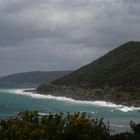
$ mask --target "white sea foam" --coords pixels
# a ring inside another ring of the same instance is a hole
[[[49,113],[45,113],[39,112],[38,114],[42,116],[49,115]]]
[[[113,108],[110,112],[114,112]]]
[[[93,114],[97,114],[98,112],[99,111],[92,112],[94,111],[90,112]]]
[[[123,128],[126,127],[124,128],[128,127],[129,129],[129,126],[121,125],[112,124],[109,126],[116,127]]]
[[[121,108],[115,109],[118,110],[125,112],[134,111],[136,109],[133,107],[122,106],[124,107]]]
[[[49,99],[61,101],[73,103],[82,104],[90,105],[99,106],[113,108],[115,108],[116,112],[118,110],[124,112],[135,111],[140,110],[140,107],[136,107],[138,108],[131,106],[133,107],[130,107],[122,105],[118,105],[110,102],[100,101],[87,101],[75,100],[71,98],[57,96],[47,95],[38,94],[30,92],[24,92],[25,89],[9,89],[11,90],[8,90],[9,93],[18,94],[33,97],[31,98],[44,99]],[[26,89],[27,90],[34,90],[32,89]],[[6,93],[6,90],[4,90],[5,91]]]

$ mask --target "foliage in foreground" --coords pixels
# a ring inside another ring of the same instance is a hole
[[[133,122],[131,122],[132,133],[127,133],[119,134],[111,136],[109,127],[104,124],[103,119],[97,120],[99,119],[94,119],[89,116],[85,113],[72,113],[74,114],[67,113],[67,115],[63,115],[63,113],[55,114],[56,115],[51,114],[43,116],[40,116],[37,111],[33,111],[31,112],[27,111],[17,115],[15,118],[6,119],[0,121],[0,140],[139,140],[140,138],[140,124],[137,125]]]

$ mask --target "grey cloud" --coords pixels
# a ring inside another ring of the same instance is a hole
[[[0,71],[0,75],[3,74],[22,71],[34,70],[38,70],[75,69],[87,63],[92,61],[100,56],[106,52],[128,41],[133,40],[139,40],[140,36],[139,35],[140,30],[139,26],[140,20],[139,14],[140,4],[139,0],[79,0],[20,0],[0,0],[0,64],[2,67]],[[15,66],[19,65],[19,67]]]
[[[118,1],[106,0],[103,2],[100,0],[91,1],[93,0],[80,0],[82,1],[76,0],[71,1],[65,0],[66,1],[57,0],[59,1],[54,0],[50,1],[34,1],[30,0],[31,1],[24,1],[18,2],[20,1],[10,2],[9,8],[12,12],[12,9],[16,9],[17,12],[14,12],[14,14],[8,13],[10,12],[4,14],[8,17],[1,19],[0,26],[1,31],[0,35],[1,41],[0,39],[1,46],[9,46],[13,44],[13,46],[23,41],[34,38],[42,38],[47,39],[49,38],[58,40],[63,41],[73,42],[77,42],[81,43],[81,41],[87,44],[94,34],[99,34],[95,32],[101,28],[106,28],[106,24],[109,25],[111,20],[115,20],[121,23],[120,27],[126,20],[125,24],[130,23],[138,23],[140,19],[136,19],[135,16],[128,15],[127,11],[131,11],[132,8],[128,9],[123,3]],[[112,28],[110,25],[110,32],[113,30],[114,26]],[[96,7],[97,5],[98,3],[98,7]],[[136,12],[132,12],[133,14]]]

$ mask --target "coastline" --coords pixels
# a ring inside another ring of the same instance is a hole
[[[30,100],[30,98],[33,98],[34,101],[39,100],[41,102],[46,102],[47,105],[47,102],[52,102],[58,104],[62,102],[62,104],[70,105],[75,106],[81,106],[83,108],[97,108],[97,109],[101,110],[105,110],[111,115],[108,117],[112,116],[111,119],[114,115],[112,114],[122,114],[122,116],[125,116],[127,114],[138,114],[139,116],[138,108],[130,107],[119,105],[118,105],[103,101],[86,101],[72,100],[74,99],[64,97],[48,95],[47,92],[45,95],[37,93],[34,88],[19,88],[15,89],[5,89],[5,91],[2,88],[2,92],[13,94],[20,96],[21,99],[23,95],[23,99],[26,98]],[[122,123],[114,122],[112,122],[110,126],[114,129],[116,130],[116,129],[120,132],[124,131],[121,129],[127,130],[124,128],[128,128],[129,124],[130,120],[136,120],[134,119],[128,119],[127,122],[129,123],[124,123],[122,126]],[[96,112],[96,109],[94,110],[95,109],[91,110],[90,111],[91,115],[93,115],[94,117],[100,112]],[[44,111],[40,111],[40,113],[44,113]],[[109,118],[107,118],[106,120],[107,122]],[[82,108],[81,110],[83,110]]]
[[[115,109],[123,112],[136,111],[140,111],[140,106],[138,107],[139,106],[134,107],[136,106],[129,106],[121,104],[117,104],[113,102],[102,100],[81,100],[76,98],[76,99],[73,98],[69,96],[70,97],[65,96],[61,96],[55,93],[54,94],[46,93],[40,93],[35,90],[25,90],[21,91],[24,92],[21,94],[28,93],[25,95],[30,96],[35,98],[50,99],[61,101],[74,103],[83,104],[98,106],[103,107],[115,108]]]
[[[120,104],[122,105],[131,107],[132,106],[136,107],[140,107],[140,101],[139,92],[137,93],[130,91],[121,91],[117,89],[119,88],[106,88],[102,89],[100,88],[96,89],[86,88],[86,89],[84,88],[69,86],[62,85],[64,86],[56,85],[50,85],[42,84],[36,89],[32,92],[37,92],[35,93],[46,95],[46,94],[56,96],[60,96],[75,99],[73,100],[91,101],[95,101],[99,100],[102,101],[111,102],[115,104]]]

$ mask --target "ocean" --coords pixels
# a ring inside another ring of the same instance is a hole
[[[71,99],[63,97],[56,97],[49,95],[44,95],[34,94],[30,92],[24,92],[24,90],[31,89],[35,89],[38,85],[39,84],[15,83],[1,83],[0,86],[0,119],[6,119],[4,118],[14,117],[17,113],[28,110],[34,110],[39,111],[40,114],[43,115],[51,113],[55,113],[64,112],[64,113],[71,112],[85,112],[95,118],[104,118],[104,122],[107,123],[109,120],[110,127],[116,131],[117,132],[119,132],[130,131],[130,127],[129,125],[131,120],[132,120],[137,123],[140,123],[140,108],[128,107],[120,105],[116,105],[111,103],[107,103],[103,101],[97,101],[93,102],[87,101],[78,101]]]

